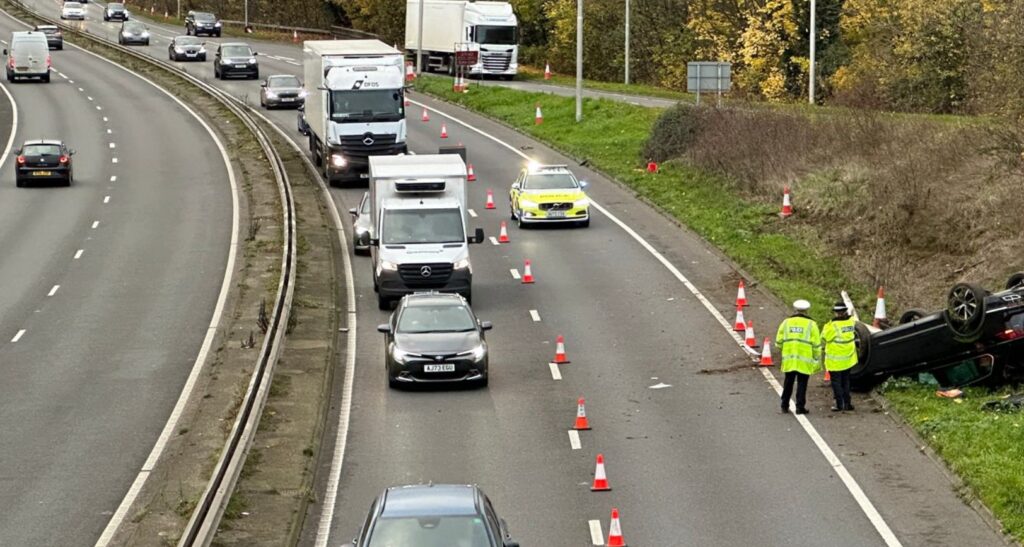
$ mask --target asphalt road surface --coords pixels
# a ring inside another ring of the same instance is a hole
[[[207,330],[227,262],[232,217],[231,196],[224,163],[209,134],[176,103],[140,79],[108,63],[71,48],[53,52],[52,83],[2,83],[17,103],[18,123],[14,149],[25,139],[59,138],[75,149],[73,186],[15,188],[13,150],[0,169],[0,444],[0,545],[89,545],[98,537],[150,451],[179,394]],[[0,147],[6,144],[13,118],[8,96],[0,92]],[[25,27],[0,14],[0,40]]]
[[[619,507],[626,540],[630,545],[883,545],[885,540],[861,507],[867,499],[903,545],[1001,545],[1001,540],[974,511],[958,499],[945,476],[888,417],[864,407],[856,414],[830,417],[823,388],[813,386],[811,423],[843,465],[828,462],[793,415],[779,415],[777,396],[728,333],[664,263],[675,266],[719,312],[731,319],[736,277],[731,266],[705,244],[610,181],[516,133],[459,109],[416,97],[509,144],[511,149],[434,112],[430,123],[419,122],[420,106],[409,108],[410,147],[419,154],[437,151],[441,120],[447,121],[448,143],[465,142],[479,181],[470,184],[471,224],[496,237],[500,220],[508,220],[507,189],[524,160],[516,150],[544,162],[566,163],[591,184],[590,195],[631,230],[596,211],[590,229],[510,229],[510,244],[473,246],[475,311],[496,326],[487,336],[492,351],[490,389],[393,391],[386,387],[381,336],[374,328],[388,316],[376,308],[368,258],[353,257],[358,317],[354,395],[338,495],[330,527],[330,546],[352,538],[374,497],[388,485],[431,481],[481,484],[522,545],[586,545],[593,541],[593,520],[607,533],[610,508]],[[258,43],[262,77],[278,72],[301,76],[301,49],[293,44]],[[751,312],[761,337],[771,334],[786,309],[753,288]],[[255,105],[259,102],[257,81],[214,81],[210,62],[180,65]],[[568,434],[580,396],[585,397],[593,431],[581,432],[578,450]],[[166,59],[167,40],[183,30],[152,23],[153,45],[138,49]],[[589,491],[596,453],[605,455],[612,492]],[[549,366],[557,334],[565,335],[570,360],[556,381]],[[103,24],[99,5],[90,3],[86,29],[114,40],[118,23]],[[293,110],[265,113],[301,146]],[[334,189],[331,194],[343,214],[357,203],[365,189]],[[313,504],[301,544],[315,545],[323,507]],[[522,270],[523,259],[531,259],[537,283],[528,287],[513,279],[510,269]],[[323,500],[332,453],[321,462],[317,499]],[[865,494],[858,501],[838,475],[847,470]],[[492,188],[499,208],[484,210],[485,192]],[[330,424],[326,447],[335,444],[337,423]],[[37,0],[35,4],[55,13],[51,0]],[[338,412],[340,384],[331,411]],[[639,238],[660,254],[658,258],[635,238]]]

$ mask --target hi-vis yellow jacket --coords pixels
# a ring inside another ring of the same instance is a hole
[[[777,332],[776,343],[780,349],[782,356],[781,368],[783,372],[795,371],[812,376],[821,369],[821,336],[817,325],[812,319],[800,314],[788,318],[781,323]]]

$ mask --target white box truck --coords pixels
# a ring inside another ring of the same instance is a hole
[[[377,40],[326,40],[322,41],[305,41],[303,45],[305,86],[309,93],[305,102],[304,118],[308,129],[309,147],[314,162],[320,169],[326,181],[333,185],[368,178],[368,157],[376,155],[393,155],[407,153],[404,100],[404,59],[401,52]]]
[[[434,0],[407,0],[405,46],[415,65],[415,57],[419,47],[419,3],[423,1],[423,49],[422,53],[424,69],[454,74],[454,55],[456,44],[460,44],[460,49],[479,51],[477,64],[467,68],[470,76],[492,75],[511,80],[518,71],[518,37],[517,20],[510,3],[496,1]]]
[[[371,217],[374,221],[370,242],[374,285],[380,309],[390,309],[392,302],[411,292],[430,290],[459,293],[471,302],[473,273],[467,244],[480,243],[484,240],[484,231],[478,227],[473,235],[468,235],[466,165],[458,154],[437,154],[433,155],[373,156],[369,159]]]

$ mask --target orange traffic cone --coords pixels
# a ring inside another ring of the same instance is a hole
[[[595,477],[591,489],[593,491],[610,491],[611,489],[606,474],[604,464],[604,459],[602,454],[598,454],[596,460],[596,464]]]
[[[293,43],[297,43],[299,41],[299,37],[298,36],[297,31],[293,31],[293,35],[292,39]]]
[[[546,80],[550,80],[552,75],[550,68],[550,65],[546,63],[545,68],[544,75],[544,79]]]
[[[884,293],[884,288],[880,286],[877,293],[877,298],[873,321],[873,326],[880,329],[881,322],[886,319],[886,311]]]
[[[584,403],[584,398],[580,397],[578,400],[577,414],[573,430],[590,430],[591,428],[586,415]]]
[[[745,333],[745,342],[746,346],[752,348],[756,347],[756,338],[754,334],[753,324],[752,320],[748,320],[746,324]]]
[[[416,79],[416,74],[412,63],[407,61],[405,71],[405,78],[406,82],[411,82]]]
[[[495,203],[493,198],[493,194],[491,189],[487,189],[487,198],[485,208],[488,209],[495,209]]]
[[[647,167],[647,172],[650,173],[656,173],[658,170],[658,165],[657,163],[652,161],[653,162],[648,162]]]
[[[611,520],[609,528],[609,534],[606,547],[627,547],[621,530],[621,524],[619,518],[619,513],[617,508],[613,508],[611,512]]]
[[[742,279],[739,282],[736,300],[736,306],[741,308],[748,305],[747,300],[745,294],[745,285]]]
[[[410,105],[411,104],[409,99],[407,98],[405,98],[404,101],[404,105],[405,107],[409,107]]]
[[[429,122],[430,120],[428,111],[425,107],[422,112],[421,120],[424,122]]]
[[[760,363],[758,363],[762,366],[772,366],[773,364],[769,338],[765,338],[764,341],[762,353]]]
[[[534,278],[532,274],[531,267],[531,262],[528,258],[524,262],[524,272],[522,276],[522,284],[530,284],[534,283]]]
[[[746,328],[746,323],[743,314],[743,310],[741,306],[737,306],[736,318],[734,325],[734,330],[737,332],[744,332]]]
[[[783,203],[781,212],[781,216],[785,218],[792,215],[793,213],[792,207],[791,203],[790,190],[788,186],[784,187]]]
[[[543,123],[543,117],[540,104],[538,103],[536,104],[535,117],[535,125],[539,125]]]
[[[476,177],[472,163],[468,164],[467,176],[467,180],[471,182],[476,180]],[[461,142],[460,145],[461,147]]]
[[[507,231],[507,226],[506,221],[502,221],[500,225],[500,231],[498,239],[499,243],[508,243],[510,240]]]
[[[448,137],[448,132],[447,134],[446,124],[442,121],[440,136],[440,138],[445,139],[449,138]]]
[[[561,334],[556,337],[556,351],[553,363],[562,364],[566,364],[570,362],[567,357],[566,350],[565,352],[564,338]]]

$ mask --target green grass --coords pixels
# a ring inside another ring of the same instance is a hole
[[[662,87],[644,84],[630,84],[584,79],[583,86],[587,89],[632,95],[655,97],[690,102],[695,102],[695,95]],[[538,68],[519,64],[519,71],[515,79],[529,81],[544,81],[544,67]],[[575,75],[552,74],[552,78],[546,83],[570,87],[575,87]]]
[[[1000,519],[1006,530],[1018,540],[1024,540],[1024,411],[1008,412],[994,412],[980,409],[983,403],[1005,395],[1010,391],[992,393],[982,388],[965,388],[962,403],[934,396],[935,388],[902,380],[889,383],[884,389],[885,396],[914,429],[918,432],[994,513]]]
[[[750,202],[731,192],[728,181],[682,164],[663,164],[655,175],[647,173],[641,153],[643,144],[661,110],[603,100],[584,99],[583,123],[575,123],[574,99],[497,87],[473,87],[465,94],[453,94],[447,78],[419,78],[416,84],[418,90],[438,96],[505,122],[575,157],[588,159],[593,167],[624,183],[642,197],[646,198],[720,248],[775,294],[787,301],[803,298],[811,300],[822,321],[840,289],[859,289],[859,294],[872,294],[870,289],[860,287],[846,279],[838,262],[825,256],[809,241],[805,243],[782,231],[784,222],[776,215],[779,205]],[[545,122],[539,126],[534,124],[534,103],[541,103]]]

